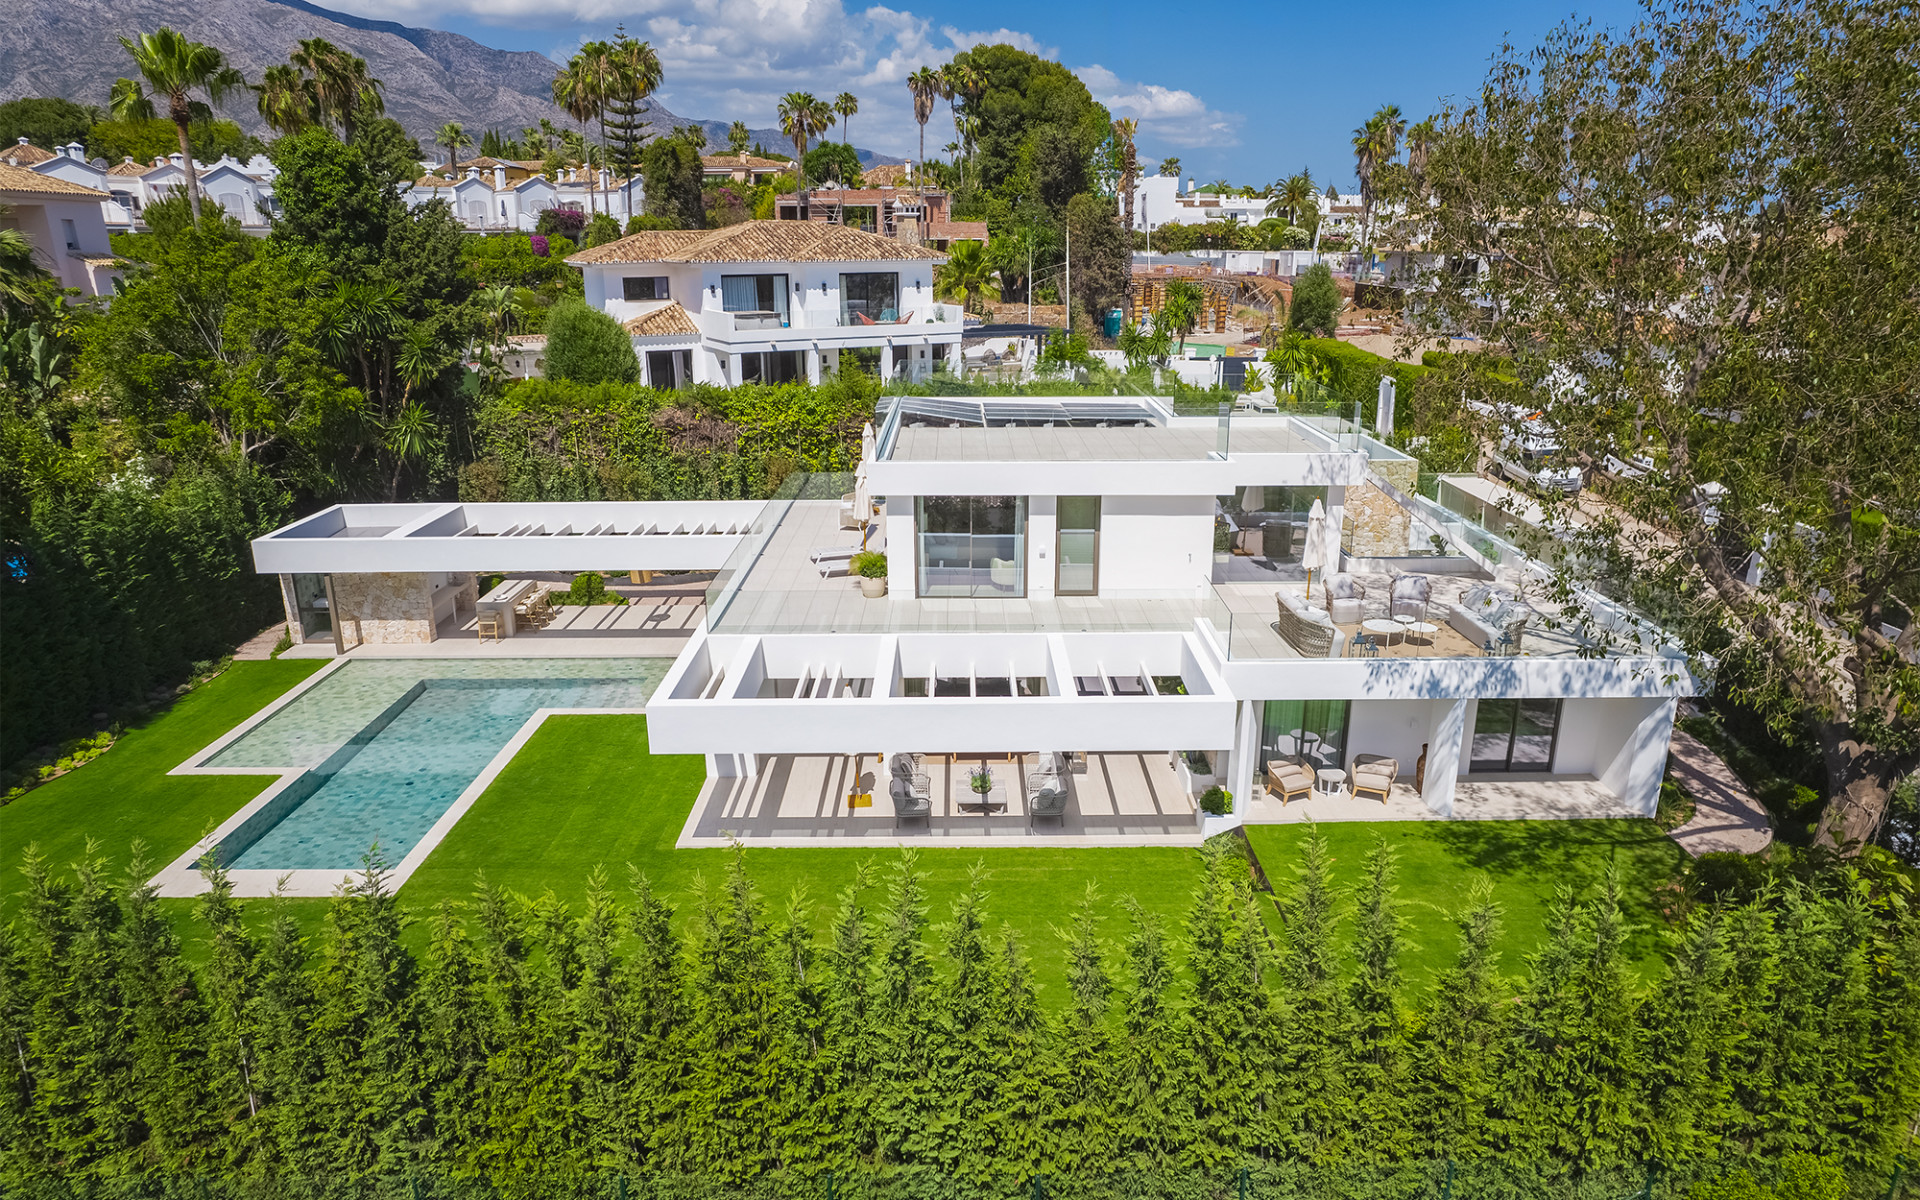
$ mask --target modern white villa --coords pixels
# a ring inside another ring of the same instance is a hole
[[[708,776],[679,844],[1188,845],[1239,822],[1611,817],[1654,813],[1677,701],[1695,688],[1684,656],[1658,628],[1598,596],[1553,600],[1544,568],[1494,533],[1413,493],[1418,464],[1337,418],[1244,413],[1184,415],[1157,398],[893,398],[884,401],[854,477],[801,477],[768,502],[345,505],[320,512],[255,541],[256,568],[280,576],[299,654],[344,657],[328,671],[400,658],[560,664],[594,675],[651,654],[660,666],[644,704],[651,753],[704,755]],[[539,594],[580,570],[633,571],[629,606],[546,611]],[[860,547],[885,552],[884,580],[849,573]],[[1231,795],[1230,811],[1209,815],[1201,798],[1216,785]],[[244,812],[221,837],[254,842]],[[468,804],[492,775],[463,783]],[[482,596],[477,576],[503,577]]]
[[[730,386],[750,382],[818,381],[855,357],[884,381],[923,379],[959,354],[965,318],[960,306],[934,300],[932,268],[946,256],[924,246],[838,225],[804,221],[749,221],[713,230],[641,232],[573,255],[566,260],[583,271],[586,302],[621,321],[632,336],[644,383],[661,388],[700,382]]]

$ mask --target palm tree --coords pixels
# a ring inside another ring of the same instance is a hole
[[[1113,129],[1120,151],[1120,185],[1123,209],[1123,226],[1130,245],[1134,227],[1134,193],[1138,164],[1135,140],[1138,127],[1137,119],[1123,118],[1113,122]]]
[[[782,131],[795,144],[799,186],[804,188],[806,179],[804,159],[811,139],[831,127],[833,112],[832,106],[808,93],[792,92],[781,99],[779,113]]]
[[[752,139],[751,131],[743,121],[735,120],[730,125],[728,135],[729,152],[736,154],[744,154],[748,149]]]
[[[266,68],[261,84],[250,87],[256,93],[258,114],[274,132],[284,135],[298,132],[317,123],[317,103],[311,83],[292,64],[282,64]]]
[[[123,37],[119,41],[132,57],[142,79],[117,79],[111,94],[112,115],[121,120],[153,119],[156,98],[167,104],[167,116],[175,124],[187,179],[190,207],[195,225],[199,224],[201,209],[200,188],[188,132],[194,119],[210,119],[212,110],[230,94],[247,86],[240,72],[227,64],[219,49],[189,39],[164,25],[154,33],[141,35],[137,42]]]
[[[971,308],[990,286],[994,273],[981,242],[969,239],[955,242],[949,245],[947,262],[937,269],[935,281],[936,296],[959,299],[964,307]]]
[[[459,149],[473,145],[471,137],[466,134],[460,122],[450,122],[443,125],[436,138],[436,145],[445,146],[449,151],[449,173],[457,170]]]
[[[1426,188],[1426,169],[1432,144],[1437,140],[1438,132],[1435,120],[1430,117],[1407,130],[1407,163],[1410,177],[1416,192],[1424,195]]]
[[[339,124],[342,141],[353,141],[358,110],[364,105],[374,116],[384,113],[381,81],[370,76],[366,61],[323,39],[302,39],[290,60],[292,64],[304,70],[311,79],[319,121],[328,125]]]
[[[907,82],[912,98],[914,115],[919,127],[919,170],[924,171],[925,161],[925,126],[932,113],[935,101],[939,97],[941,89],[939,74],[932,67],[923,66],[908,76]]]
[[[1266,211],[1273,216],[1282,211],[1286,212],[1288,224],[1299,226],[1299,211],[1314,199],[1315,186],[1307,169],[1281,182],[1275,190],[1274,199],[1269,204]]]
[[[18,228],[0,227],[0,306],[29,307],[33,305],[43,282],[51,278],[50,273],[35,261],[33,242]],[[11,206],[0,204],[0,219],[11,218]]]
[[[594,53],[596,47],[604,47],[605,43],[587,43],[553,79],[552,100],[584,127],[596,113],[604,111],[605,96],[603,67],[605,58]],[[588,187],[589,211],[594,211],[594,189]]]
[[[943,96],[948,100],[958,134],[970,164],[972,156],[977,124],[971,119],[978,100],[984,93],[986,82],[982,73],[971,64],[955,61],[943,67]],[[965,120],[955,100],[964,102],[967,111]],[[961,182],[964,187],[966,181],[966,172],[963,166]]]
[[[843,92],[837,95],[832,105],[834,113],[840,117],[842,122],[843,142],[850,145],[848,130],[848,121],[852,115],[856,115],[859,109],[858,99],[851,92]]]
[[[1351,144],[1355,154],[1356,170],[1359,179],[1362,220],[1361,246],[1367,244],[1373,195],[1373,177],[1375,169],[1384,159],[1382,152],[1387,144],[1387,136],[1381,117],[1377,114],[1353,131]]]
[[[1163,303],[1158,316],[1166,321],[1166,328],[1178,336],[1180,352],[1184,353],[1185,338],[1197,325],[1201,312],[1204,294],[1199,286],[1187,280],[1174,280],[1168,284]]]

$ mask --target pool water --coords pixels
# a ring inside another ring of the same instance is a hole
[[[230,868],[265,870],[356,869],[375,844],[387,865],[397,864],[425,835],[538,709],[641,709],[671,659],[442,661],[376,660],[349,662],[213,756],[205,765],[305,768],[299,779],[227,837],[221,855]]]

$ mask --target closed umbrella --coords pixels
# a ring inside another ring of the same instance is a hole
[[[1308,519],[1303,560],[1308,572],[1308,599],[1310,604],[1315,573],[1323,569],[1327,550],[1327,524],[1326,513],[1320,499],[1316,498],[1313,502]]]
[[[862,530],[863,549],[865,545],[871,514],[871,505],[868,487],[867,461],[863,458],[856,469],[853,499],[853,510]]]
[[[863,464],[873,460],[876,455],[876,434],[873,426],[870,421],[864,425],[861,437],[861,460]]]

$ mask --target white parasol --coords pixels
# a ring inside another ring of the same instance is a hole
[[[1302,561],[1308,570],[1308,596],[1310,605],[1315,574],[1324,568],[1327,551],[1327,516],[1321,500],[1316,497],[1309,514]]]

